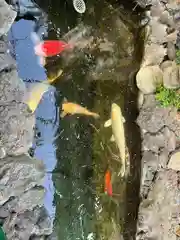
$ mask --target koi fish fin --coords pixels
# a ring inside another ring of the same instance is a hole
[[[124,117],[122,115],[122,122],[125,123],[126,121]]]
[[[112,184],[110,182],[108,189],[108,195],[110,196],[114,195],[113,194]]]
[[[48,77],[47,81],[50,83],[52,83],[56,80],[62,75],[63,71],[61,68],[57,73],[56,75]]]
[[[115,139],[113,134],[110,139],[111,142],[115,142]]]
[[[119,176],[120,174],[123,178],[125,175],[126,169],[125,165],[122,165],[120,172],[121,173],[117,175]]]
[[[60,115],[61,118],[63,118],[68,114],[64,111],[62,111]]]
[[[96,113],[93,113],[93,117],[97,119],[100,118],[100,115]]]
[[[108,120],[104,123],[104,127],[108,127],[111,126],[112,122],[110,118],[109,120]]]
[[[47,90],[48,92],[49,86],[46,84],[40,83],[36,83],[38,84],[35,84],[29,92],[28,95],[27,99],[25,101],[26,104],[28,105],[32,112],[33,113],[36,109],[39,103],[40,102],[43,95]]]

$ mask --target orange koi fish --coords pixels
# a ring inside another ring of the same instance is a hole
[[[78,104],[70,102],[68,102],[66,98],[65,98],[62,104],[62,113],[60,114],[61,118],[62,118],[69,114],[73,115],[76,114],[80,114],[88,116],[93,116],[94,118],[98,118],[100,117],[99,114],[95,113],[90,111],[84,107],[83,107]]]
[[[105,179],[104,188],[104,192],[110,196],[112,196],[113,192],[112,194],[112,187],[111,178],[111,174],[109,170],[107,170],[105,174],[105,176],[104,181]]]

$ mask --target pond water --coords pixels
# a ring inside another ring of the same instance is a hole
[[[86,3],[87,10],[82,16],[75,12],[71,2],[53,1],[43,2],[39,0],[37,4],[48,14],[48,39],[63,39],[77,44],[77,48],[74,50],[48,60],[46,69],[38,65],[38,60],[33,51],[33,44],[30,38],[30,33],[34,30],[35,21],[22,19],[14,24],[9,34],[9,39],[14,42],[13,49],[18,64],[19,76],[26,82],[27,86],[33,81],[43,81],[52,73],[62,68],[63,74],[43,97],[36,111],[36,131],[32,151],[37,159],[42,159],[46,165],[47,173],[44,185],[47,190],[45,205],[54,220],[54,229],[57,239],[64,240],[89,239],[106,240],[114,240],[122,238],[127,239],[134,239],[136,228],[136,219],[139,200],[140,158],[140,146],[141,142],[139,130],[135,123],[137,115],[137,91],[133,84],[134,74],[138,69],[142,54],[143,42],[143,35],[139,25],[141,16],[127,8],[102,1],[93,1]],[[126,120],[125,127],[127,162],[129,166],[126,177],[120,176],[121,162],[116,144],[109,141],[112,134],[111,128],[104,128],[104,122],[110,118],[111,105],[114,101],[119,105]],[[84,106],[100,115],[100,119],[94,119],[90,117],[73,115],[60,118],[61,108],[64,98]],[[107,168],[111,172],[113,191],[113,196],[104,193],[104,178]],[[43,26],[39,33],[47,30]]]

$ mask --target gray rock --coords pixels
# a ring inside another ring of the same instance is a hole
[[[167,67],[164,66],[163,73],[163,85],[167,88],[169,88],[174,89],[179,87],[180,85],[179,70],[179,66],[177,66],[175,62],[172,62],[172,65]]]
[[[151,43],[160,44],[162,44],[167,41],[167,26],[163,24],[162,24],[155,19],[152,19],[150,23],[151,29],[151,34],[150,39]]]
[[[153,4],[150,9],[151,13],[151,16],[154,17],[158,17],[163,13],[164,9],[164,7],[159,3],[161,2],[157,1],[156,4]]]
[[[144,8],[150,5],[158,4],[159,0],[136,0],[137,4],[143,8]]]
[[[14,103],[14,104],[4,107],[0,106],[0,115],[1,123],[0,127],[1,141],[0,141],[5,150],[8,155],[19,155],[23,153],[28,151],[28,149],[32,146],[32,142],[34,134],[33,131],[33,127],[35,122],[34,115],[28,113],[28,109],[26,105],[18,103]]]
[[[5,102],[7,101],[9,102],[14,101],[19,102],[23,102],[24,98],[27,93],[25,85],[21,79],[19,79],[18,74],[16,69],[13,69],[13,66],[10,66],[8,63],[6,68],[3,69],[6,71],[2,71],[0,74],[0,96],[1,102]],[[6,60],[8,61],[8,57]],[[0,57],[2,56],[3,57],[1,54]]]
[[[178,1],[176,0],[168,0],[168,3],[166,4],[166,8],[168,11],[173,13],[177,11],[178,9],[179,11]]]
[[[7,157],[3,159],[1,159],[0,164],[0,205],[4,204],[11,196],[18,196],[22,195],[25,191],[31,190],[30,189],[37,185],[41,185],[43,183],[44,177],[44,173],[45,171],[43,162],[31,158],[25,155],[20,155],[22,156],[12,157]],[[34,198],[33,196],[32,203]],[[41,193],[40,191],[40,195],[41,197]]]
[[[144,94],[140,91],[139,90],[137,103],[138,105],[139,110],[142,106],[144,102]]]
[[[7,37],[2,36],[0,42],[0,54],[5,54],[3,55],[7,57],[10,56],[5,53],[8,53],[9,49],[8,50],[9,47],[8,42],[6,38]],[[2,61],[2,59],[0,59],[0,62],[4,63],[2,64],[7,64],[7,61]],[[9,58],[11,64],[12,60],[10,57],[10,60]],[[5,68],[2,68],[2,65],[1,68],[3,69]]]
[[[169,154],[168,150],[164,148],[163,151],[162,149],[159,155],[159,167],[162,168],[166,168],[167,166],[167,165],[169,158]]]
[[[22,214],[11,214],[5,221],[3,225],[3,228],[6,233],[8,239],[15,239],[22,240],[29,239],[31,235],[35,235],[39,236],[46,235],[50,235],[52,232],[52,222],[43,206],[42,208],[36,207],[33,211],[27,211]]]
[[[162,70],[163,72],[164,70],[165,69],[172,66],[173,62],[169,60],[162,62],[160,66],[160,67]]]
[[[19,79],[18,74],[13,61],[11,65],[10,58],[8,55],[1,54],[2,58],[0,58],[2,61],[1,67],[7,68],[9,71],[1,71],[0,76],[0,116],[1,122],[0,129],[1,139],[0,144],[5,150],[6,154],[13,155],[17,155],[28,151],[32,144],[34,132],[33,134],[33,128],[35,124],[35,119],[34,115],[30,113],[27,105],[23,103],[26,93],[26,89],[23,81]],[[7,64],[3,64],[3,56],[6,63]]]
[[[0,51],[0,73],[2,74],[2,78],[4,75],[4,71],[3,74],[1,72],[3,71],[1,70],[6,70],[7,68],[7,71],[11,69],[13,70],[16,69],[16,63],[14,59],[6,52],[4,54],[4,48],[1,53]],[[5,79],[6,80],[5,82],[7,85],[9,81]],[[19,74],[15,73],[17,77],[17,75]],[[17,80],[14,81],[17,83]],[[0,82],[2,82],[1,79]],[[6,50],[7,52],[7,47]],[[13,84],[15,83],[10,83]],[[25,91],[25,86],[24,89]],[[22,84],[21,86],[23,86]]]
[[[22,213],[26,211],[27,210],[32,210],[37,206],[43,206],[43,203],[45,195],[45,189],[42,187],[35,187],[33,188],[19,196],[12,200],[8,201],[1,207],[0,208],[0,218],[4,218],[5,216],[7,217],[11,212]]]
[[[141,150],[145,151],[149,150],[156,153],[159,153],[159,150],[163,148],[164,148],[169,152],[171,152],[175,150],[176,148],[176,137],[175,133],[168,128],[169,127],[164,127],[161,131],[156,134],[154,134],[146,133],[143,137],[143,141],[142,145],[143,149]]]
[[[167,45],[167,53],[168,57],[170,60],[174,60],[176,57],[176,52],[174,43],[170,42],[168,42]]]
[[[156,133],[164,127],[168,121],[171,122],[174,120],[170,118],[169,114],[171,110],[170,108],[164,108],[157,106],[155,107],[153,107],[143,108],[138,117],[137,120],[138,125],[143,129],[151,133]]]
[[[4,0],[0,0],[0,37],[8,32],[11,26],[15,19],[17,14],[16,13]]]
[[[164,144],[165,140],[165,139],[163,134],[159,132],[160,133],[158,133],[154,135],[150,134],[151,133],[146,133],[144,136],[142,145],[143,151],[149,151],[149,150],[156,153],[159,153],[159,149],[164,147],[165,143]]]
[[[2,223],[8,239],[19,240],[28,240],[32,235],[45,239],[44,235],[51,235],[53,227],[52,221],[43,206],[42,208],[45,190],[42,186],[44,181],[45,169],[43,162],[33,159],[26,154],[32,144],[34,133],[33,129],[35,124],[35,119],[34,114],[30,113],[28,106],[24,103],[27,93],[26,87],[22,80],[18,76],[16,63],[8,53],[8,41],[6,36],[1,36],[2,34],[6,34],[14,20],[16,14],[6,2],[2,0],[0,0],[0,53],[0,137],[0,206],[0,222]]]
[[[36,236],[46,235],[50,235],[52,232],[53,227],[53,223],[47,212],[45,208],[43,208],[45,207],[41,208],[41,213],[40,217],[37,222],[36,229],[35,228],[33,234],[38,235]]]
[[[12,4],[14,8],[18,13],[18,17],[23,17],[29,14],[31,16],[32,16],[37,19],[42,16],[42,11],[39,7],[34,1],[30,0],[28,1],[24,0],[20,0],[16,1],[17,0],[11,0],[11,6]]]
[[[31,240],[45,240],[45,237],[43,236],[34,236],[32,237],[31,235]],[[46,239],[47,239],[47,238],[46,237]]]
[[[167,34],[167,42],[171,42],[175,44],[177,40],[177,36],[178,32],[177,30],[175,31],[174,32],[169,34],[168,36]]]
[[[175,24],[174,23],[173,18],[166,9],[161,15],[158,16],[160,16],[159,21],[163,24],[165,24],[169,26],[170,27],[174,27]]]
[[[176,109],[172,109],[170,113],[171,118],[167,119],[166,125],[170,128],[168,129],[170,129],[174,132],[176,136],[176,138],[177,142],[179,138],[180,140],[180,121],[177,117],[177,114]]]
[[[153,94],[147,94],[149,95],[144,95],[144,102],[142,108],[144,109],[145,107],[145,109],[149,107],[156,107],[157,103],[155,97],[155,95]]]
[[[37,206],[43,206],[43,204],[45,193],[45,189],[42,187],[34,187],[28,191],[15,198],[16,197],[11,198],[4,204],[0,207],[0,218],[5,218],[9,216],[12,212],[15,213],[22,213],[28,210],[32,210]]]
[[[160,65],[164,58],[164,57],[167,53],[167,49],[162,46],[164,45],[160,45],[155,43],[150,43],[149,45],[149,43],[145,45],[145,47],[143,59],[141,67],[143,67],[151,65]]]
[[[54,230],[52,234],[46,237],[48,238],[45,240],[58,240],[58,237],[56,231]]]
[[[4,158],[6,155],[7,154],[5,149],[2,145],[0,148],[0,159]]]
[[[173,108],[164,108],[158,105],[153,94],[149,94],[151,95],[145,95],[144,103],[142,107],[139,115],[137,119],[137,122],[140,127],[147,132],[152,133],[156,133],[160,130],[165,126],[169,126],[167,127],[174,132],[176,136],[176,139],[178,139],[180,135],[180,126],[179,121],[177,118],[177,109]]]
[[[145,151],[144,153],[143,151],[142,164],[142,172],[141,183],[141,187],[140,191],[141,197],[146,197],[147,195],[153,180],[156,172],[158,169],[159,164],[158,159],[158,155],[155,154],[150,151]]]
[[[157,175],[154,183],[148,195],[147,199],[143,200],[140,205],[139,212],[137,229],[136,240],[154,239],[157,240],[176,240],[176,236],[174,232],[179,223],[180,212],[179,205],[180,194],[179,189],[179,178],[178,174],[174,171],[168,170],[161,170]]]
[[[165,149],[166,149],[170,152],[174,151],[176,148],[176,136],[174,132],[172,131],[167,127],[165,127],[162,132],[162,133],[164,137],[164,145]]]

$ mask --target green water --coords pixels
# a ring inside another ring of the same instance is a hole
[[[69,30],[81,23],[85,26],[92,26],[91,35],[95,37],[97,44],[97,39],[106,36],[110,42],[116,42],[113,53],[99,51],[95,45],[86,48],[71,61],[67,64],[66,59],[58,58],[49,61],[47,68],[49,72],[62,68],[64,73],[56,84],[57,92],[57,103],[60,107],[65,96],[69,101],[78,103],[86,107],[91,110],[100,114],[100,119],[96,120],[85,116],[67,116],[60,120],[59,133],[59,137],[56,143],[58,147],[57,152],[57,163],[53,175],[53,180],[56,191],[54,198],[54,203],[56,206],[56,214],[54,224],[59,240],[84,240],[82,239],[113,240],[120,239],[120,234],[124,235],[124,239],[132,239],[135,233],[138,202],[138,198],[140,169],[140,133],[134,121],[137,116],[137,92],[133,84],[133,73],[137,71],[142,54],[141,48],[138,46],[143,46],[143,40],[137,36],[141,36],[138,26],[139,17],[133,12],[120,8],[114,8],[104,1],[92,2],[88,2],[86,14],[80,16],[75,12],[70,2],[50,1],[48,6],[44,3],[39,5],[48,11],[50,20],[54,23],[54,28],[49,33],[49,37],[55,37],[57,28],[61,28],[61,38]],[[112,132],[111,128],[104,128],[104,122],[110,118],[110,110],[112,102],[116,102],[122,109],[123,114],[126,119],[125,129],[127,150],[128,155],[127,160],[130,164],[129,173],[125,179],[119,175],[121,164],[115,144],[110,142]],[[110,197],[104,193],[104,175],[107,168],[111,170],[114,196]],[[111,59],[115,62],[110,72],[108,67],[100,70],[100,73],[93,75],[92,73],[96,71],[93,66],[97,65],[97,59],[101,56],[106,59]]]
[[[1,226],[0,228],[0,240],[7,240],[6,236]]]

